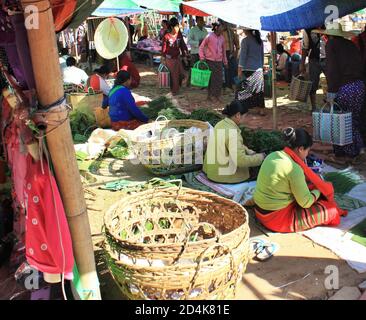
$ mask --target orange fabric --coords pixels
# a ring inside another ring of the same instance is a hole
[[[92,74],[88,80],[88,87],[90,87],[94,90],[96,91],[100,91],[100,77],[99,79],[98,75],[94,74],[93,75]],[[86,88],[86,92],[88,89],[89,88]]]
[[[337,226],[340,222],[340,214],[334,204],[326,200],[319,200],[311,207],[307,209],[302,208],[295,202],[291,203],[288,207],[270,213],[264,214],[259,211],[255,207],[255,213],[258,220],[268,229],[275,232],[287,233],[304,231],[319,226]]]
[[[50,2],[54,19],[55,31],[57,32],[63,29],[63,28],[72,18],[77,4],[77,0],[51,0]]]
[[[294,39],[291,43],[290,47],[290,51],[288,52],[292,55],[291,56],[296,53],[299,54],[301,54],[301,40],[299,39]]]

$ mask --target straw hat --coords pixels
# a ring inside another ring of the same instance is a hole
[[[123,22],[116,18],[107,18],[100,23],[96,30],[94,38],[95,43],[95,47],[97,51],[100,56],[106,59],[113,59],[119,56],[124,51],[127,46],[128,42],[128,30]]]
[[[325,35],[342,37],[347,38],[351,38],[359,34],[356,32],[347,31],[343,31],[341,24],[337,22],[332,22],[334,23],[330,23],[326,26],[326,30],[323,30],[319,29],[313,30],[314,33],[325,34]]]

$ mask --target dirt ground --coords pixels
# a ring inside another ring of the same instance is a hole
[[[266,262],[251,261],[237,290],[236,299],[312,299],[321,300],[326,299],[335,292],[326,290],[324,283],[326,277],[325,270],[328,265],[338,266],[340,278],[340,286],[356,286],[366,279],[366,274],[361,275],[351,269],[345,261],[341,260],[329,250],[319,246],[301,235],[295,234],[281,234],[269,233],[267,238],[251,219],[250,224],[251,236],[257,236],[279,243],[280,249],[274,257]],[[287,99],[288,85],[280,83],[278,89],[278,128],[282,129],[288,126],[303,127],[312,132],[310,105],[292,102]],[[122,195],[118,192],[107,192],[93,188],[92,191],[96,193],[95,201],[88,201],[93,208],[101,211],[89,211],[89,215],[93,234],[100,234],[104,211]],[[183,110],[189,112],[198,107],[221,109],[224,105],[212,106],[206,102],[207,92],[198,88],[184,88],[174,101]],[[145,66],[138,65],[142,78],[141,85],[134,93],[153,99],[161,95],[169,94],[168,90],[157,88],[156,70]],[[97,252],[96,256],[99,261],[98,267],[101,273],[101,286],[102,294],[105,299],[119,299],[123,298],[110,276],[101,258],[101,252],[96,245]],[[113,170],[126,179],[141,181],[150,178],[149,173],[142,167],[132,165],[127,162],[118,162],[114,163]],[[273,125],[272,101],[269,99],[266,103],[266,108],[265,116],[261,116],[251,111],[246,121],[248,127],[272,129]],[[322,157],[332,154],[331,146],[316,144],[313,150]],[[228,103],[234,98],[233,93],[227,90],[223,97],[224,103]],[[318,104],[322,104],[322,91],[319,89]],[[103,239],[99,235],[93,238],[96,244]],[[362,172],[366,173],[366,167],[362,165],[357,168]],[[115,178],[103,176],[97,179],[111,179]],[[289,283],[301,279],[306,276],[306,278],[290,285]],[[346,166],[341,164],[332,164],[339,167]]]
[[[332,295],[334,291],[327,291],[324,285],[326,267],[330,265],[338,266],[340,278],[340,286],[356,286],[366,279],[366,274],[361,275],[351,269],[345,261],[341,260],[329,250],[319,246],[301,235],[295,234],[279,234],[269,233],[265,235],[251,219],[250,224],[251,236],[259,236],[264,239],[270,240],[279,244],[280,249],[273,258],[266,262],[260,262],[250,261],[241,283],[237,289],[236,299],[248,299],[252,300],[263,299],[290,299],[323,300]],[[87,187],[86,197],[93,240],[102,295],[102,299],[124,299],[108,271],[103,259],[103,252],[100,247],[103,238],[101,233],[105,211],[122,196],[121,192],[100,191],[99,186],[109,181],[123,178],[134,181],[145,181],[152,177],[142,166],[135,166],[126,161],[108,159],[104,161],[108,164],[95,175],[96,183],[92,186]],[[289,101],[286,97],[288,93],[288,85],[281,83],[278,88],[278,128],[281,129],[287,126],[303,127],[312,132],[311,115],[308,105]],[[183,110],[189,112],[199,107],[218,109],[223,108],[225,104],[213,106],[206,102],[207,92],[198,88],[183,88],[181,94],[174,99],[175,103]],[[137,65],[142,77],[141,84],[135,93],[152,99],[169,94],[168,90],[158,89],[157,84],[156,68],[152,68],[141,65]],[[253,128],[261,128],[272,129],[273,123],[272,100],[266,101],[265,115],[261,116],[254,111],[250,111],[247,121],[247,126]],[[313,149],[318,155],[326,157],[332,153],[331,146],[316,144]],[[11,277],[11,273],[0,270],[0,284],[5,285],[4,279]],[[233,98],[233,93],[228,91],[223,96],[224,103],[229,103]],[[6,287],[0,286],[0,299],[6,299],[10,296],[8,290],[5,295],[1,293]],[[366,165],[357,166],[361,173],[366,174]],[[319,94],[319,104],[322,104],[322,93],[320,89]],[[331,164],[340,167],[345,167],[345,164]],[[10,290],[16,291],[16,286]],[[249,211],[250,217],[253,212]]]

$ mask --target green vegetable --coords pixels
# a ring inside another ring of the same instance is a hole
[[[150,231],[154,229],[154,224],[150,221],[146,221],[145,225],[145,229],[148,231]]]
[[[174,108],[169,108],[163,109],[157,114],[160,116],[164,116],[169,120],[176,120],[187,119],[188,115],[185,114],[180,111],[176,108],[172,107]]]
[[[73,138],[74,136],[74,141],[78,143],[82,141],[83,141],[83,143],[87,141],[91,133],[90,129],[96,126],[96,121],[94,115],[76,110],[75,110],[70,113],[70,125],[72,133]],[[84,139],[80,137],[83,135]]]
[[[285,143],[283,140],[281,131],[274,131],[260,130],[262,129],[256,130],[252,130],[242,127],[242,135],[244,144],[250,149],[254,150],[254,151],[259,153],[264,152],[268,153],[281,150],[285,147]]]
[[[356,186],[364,182],[366,180],[360,176],[354,172],[353,172],[348,169],[342,171],[325,173],[323,176],[324,180],[325,180],[332,183],[334,188],[335,193],[341,194],[343,195],[349,192]]]
[[[169,229],[171,224],[170,225],[170,221],[166,218],[162,218],[160,219],[159,220],[159,226],[163,229]]]
[[[127,239],[127,235],[128,235],[126,230],[122,230],[120,233],[120,236],[122,240],[126,240]]]
[[[220,114],[214,111],[207,109],[201,108],[203,109],[197,109],[193,111],[189,117],[190,119],[203,121],[208,122],[213,126],[215,126],[218,122],[222,120],[223,118]]]
[[[176,109],[171,100],[163,96],[151,101],[148,105],[148,107],[141,107],[140,110],[150,119],[154,120],[158,117],[161,110],[171,108]]]

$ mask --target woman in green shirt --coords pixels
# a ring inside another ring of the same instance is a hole
[[[273,231],[282,232],[294,232],[303,231],[321,225],[338,225],[340,222],[340,216],[348,214],[339,208],[334,200],[334,190],[332,184],[324,181],[309,168],[305,163],[311,147],[313,143],[312,138],[308,132],[303,129],[299,129],[287,128],[284,132],[284,138],[288,146],[284,150],[271,153],[265,160],[262,165],[258,176],[256,188],[254,195],[255,209],[256,216],[264,226]]]
[[[245,119],[248,109],[238,101],[234,101],[222,111],[226,118],[217,123],[209,139],[203,169],[209,179],[215,182],[222,183],[228,183],[232,184],[244,182],[250,178],[250,168],[254,168],[260,166],[266,156],[262,153],[258,154],[245,146],[243,140],[239,126]]]

